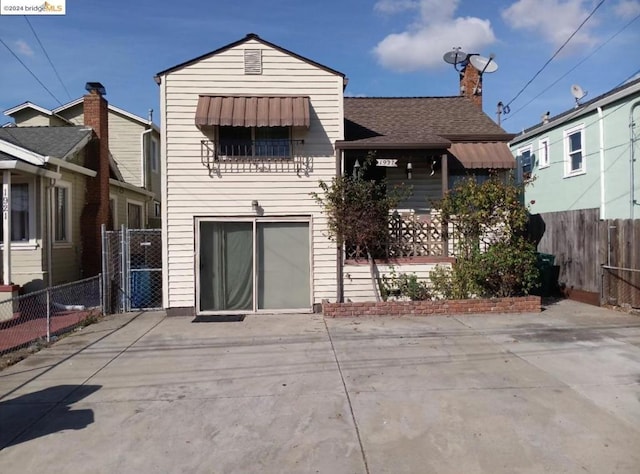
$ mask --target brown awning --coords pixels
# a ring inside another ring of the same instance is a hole
[[[196,126],[233,126],[246,127],[291,126],[310,127],[310,111],[309,98],[304,96],[200,96],[196,111],[195,122]]]
[[[466,168],[472,168],[509,169],[515,168],[515,159],[507,144],[503,142],[460,142],[452,144],[448,151],[454,157]]]

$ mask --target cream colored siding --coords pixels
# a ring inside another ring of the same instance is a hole
[[[136,192],[131,190],[125,189],[112,185],[110,185],[110,197],[115,197],[116,201],[116,214],[114,217],[114,224],[118,229],[123,225],[127,225],[127,201],[134,201],[143,205],[142,216],[145,221],[144,226],[146,228],[148,227],[148,223],[145,219],[146,214],[145,211],[150,199],[145,195]]]
[[[375,296],[370,275],[370,269],[369,264],[365,263],[356,265],[348,264],[344,266],[344,295],[345,301],[361,302],[366,301],[375,301]],[[389,276],[392,266],[397,276],[402,273],[411,274],[415,274],[419,280],[425,281],[429,281],[430,272],[437,266],[444,266],[450,268],[450,263],[442,263],[434,264],[404,264],[392,265],[380,264],[376,266],[380,277],[385,276]]]
[[[50,116],[36,110],[30,108],[26,108],[17,112],[12,115],[17,126],[50,126]]]
[[[71,184],[71,242],[67,243],[53,243],[52,256],[52,274],[53,285],[76,281],[82,278],[81,265],[81,250],[82,246],[81,237],[81,216],[85,203],[86,177],[82,175],[62,170],[61,169],[62,177],[61,181]],[[48,235],[54,238],[53,229]]]
[[[343,138],[343,107],[342,98],[343,78],[255,41],[251,41],[170,73],[163,78],[163,127],[166,131],[164,172],[166,185],[163,201],[165,216],[165,277],[166,287],[165,303],[170,307],[195,307],[195,289],[194,216],[255,216],[251,208],[251,200],[258,200],[266,216],[312,216],[314,302],[320,302],[323,298],[336,299],[336,246],[326,236],[326,220],[309,193],[318,191],[318,180],[331,180],[335,173],[335,141]],[[309,129],[295,129],[293,139],[304,139],[301,155],[310,158],[313,166],[307,176],[303,173],[222,172],[220,176],[211,175],[201,161],[200,141],[208,138],[194,126],[195,112],[199,94],[307,95],[311,99],[311,124]],[[244,75],[244,48],[262,49],[263,71],[262,75]]]
[[[128,118],[114,112],[110,110],[109,117],[109,143],[110,151],[117,163],[124,180],[128,183],[137,186],[142,186],[142,164],[141,133],[146,129],[140,124],[135,122]]]

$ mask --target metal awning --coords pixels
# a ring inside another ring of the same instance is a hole
[[[515,159],[507,144],[503,142],[458,142],[452,144],[448,151],[456,159],[466,168],[512,169],[515,168]]]
[[[266,127],[283,126],[310,127],[310,110],[309,97],[303,96],[200,96],[196,110],[195,123],[197,127],[210,126]]]

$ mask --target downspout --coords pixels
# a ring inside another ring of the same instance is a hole
[[[11,246],[11,210],[12,206],[11,201],[11,170],[3,170],[3,194],[2,199],[3,203],[3,236],[2,236],[4,245],[3,260],[3,285],[12,285],[11,276],[11,255],[12,251]]]
[[[635,160],[636,162],[635,153],[636,141],[638,140],[635,135],[635,131],[636,125],[634,121],[634,113],[636,108],[640,106],[640,101],[636,101],[631,107],[629,120],[630,138],[630,144],[631,148],[630,153],[630,219],[634,219],[634,212],[637,202],[635,198],[635,178],[634,174],[635,170]]]
[[[149,128],[141,132],[140,139],[141,161],[141,187],[147,190],[147,168],[146,170],[147,162],[147,156],[149,152],[149,147],[145,147],[145,135],[150,134],[153,130],[152,121],[152,117],[153,109],[149,109],[148,122]]]
[[[606,219],[605,176],[605,154],[604,131],[604,123],[602,106],[597,108],[599,120],[599,139],[600,179],[600,219]]]
[[[47,189],[47,217],[46,221],[47,229],[47,264],[48,286],[53,286],[52,263],[53,239],[54,241],[53,231],[53,207],[56,179],[50,179],[48,188]],[[60,173],[60,167],[58,164],[56,171]]]

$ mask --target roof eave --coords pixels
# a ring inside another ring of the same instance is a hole
[[[450,148],[451,143],[427,143],[423,142],[407,143],[388,142],[382,143],[377,143],[340,140],[335,142],[336,149],[344,149],[342,150],[355,149],[369,150],[376,149],[383,149],[387,150],[392,149],[441,149],[441,150]]]
[[[243,38],[220,48],[174,66],[159,72],[155,75],[156,81],[159,85],[162,76],[203,60],[233,48],[251,40],[255,40],[264,45],[301,60],[307,63],[315,66],[328,72],[339,76],[345,78],[345,74],[316,62],[261,38],[257,34],[250,33]]]

